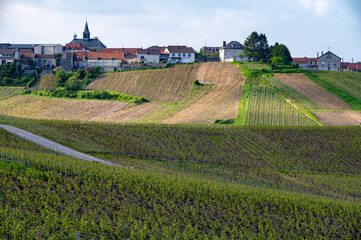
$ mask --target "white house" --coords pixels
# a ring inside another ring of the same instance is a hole
[[[13,62],[14,54],[15,50],[13,49],[0,48],[0,65],[7,64],[9,64]]]
[[[178,46],[168,46],[164,51],[164,53],[169,53],[169,60],[167,60],[171,63],[190,63],[195,61],[195,52],[193,48],[192,47],[188,47],[184,45],[180,45]]]
[[[318,59],[318,70],[338,71],[342,70],[341,69],[341,58],[329,51],[324,54],[321,54],[320,58],[319,56]]]
[[[246,57],[240,58],[239,53],[240,53],[244,54],[244,46],[240,43],[237,41],[232,41],[227,44],[226,43],[224,40],[223,45],[224,46],[219,49],[219,53],[220,61],[223,62],[243,61],[245,61],[248,59]]]
[[[139,62],[143,61],[145,63],[160,63],[160,59],[161,51],[158,49],[138,49],[137,52],[137,61]]]

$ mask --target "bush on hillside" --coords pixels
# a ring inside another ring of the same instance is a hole
[[[68,90],[81,90],[83,87],[82,81],[79,79],[75,77],[77,76],[74,76],[70,78],[66,81],[65,85],[65,89]]]

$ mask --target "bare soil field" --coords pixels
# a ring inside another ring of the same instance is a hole
[[[300,92],[306,96],[312,101],[316,104],[323,108],[335,110],[350,109],[350,106],[340,99],[331,93],[314,83],[305,76],[301,74],[293,74],[289,75],[283,74],[275,74],[276,77],[286,84]]]
[[[193,103],[170,117],[164,120],[163,123],[212,123],[218,119],[231,119],[237,117],[237,111],[242,85],[245,79],[240,74],[240,70],[231,64],[217,63],[219,64],[211,63],[204,63],[199,67],[197,74],[197,79],[202,83],[213,83],[215,84],[210,91]]]
[[[360,125],[361,123],[361,113],[356,111],[333,111],[335,112],[327,111],[313,111],[312,113],[318,117],[322,122],[329,126],[345,126]]]
[[[50,119],[73,120],[90,121],[100,119],[126,108],[131,103],[116,102],[106,101],[84,100],[54,99],[43,97],[28,96],[24,95],[19,95],[0,102],[0,114],[5,115],[38,119]]]

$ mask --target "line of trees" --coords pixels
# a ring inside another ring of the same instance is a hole
[[[244,54],[252,61],[260,61],[275,64],[292,64],[292,58],[289,50],[286,45],[276,42],[274,46],[269,46],[268,43],[267,38],[265,34],[258,34],[255,30],[247,37],[244,43]]]

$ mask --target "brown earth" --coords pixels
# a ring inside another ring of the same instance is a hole
[[[200,65],[197,74],[197,79],[202,83],[211,83],[215,84],[209,92],[193,103],[170,117],[164,120],[163,123],[212,123],[218,119],[231,119],[237,117],[237,110],[242,86],[244,79],[240,74],[240,70],[231,64],[217,63],[219,64],[211,63],[207,63]]]
[[[337,111],[333,112],[329,111],[313,111],[312,113],[318,117],[322,122],[329,126],[345,126],[360,125],[361,123],[361,113],[356,111]]]
[[[85,100],[55,99],[51,98],[20,95],[0,102],[0,114],[21,117],[40,119],[50,119],[73,120],[90,121],[103,118],[115,112],[117,112],[127,107],[129,103],[105,101]]]
[[[308,97],[309,99],[322,108],[325,108],[334,110],[347,109],[351,109],[351,107],[343,101],[331,93],[314,83],[309,79],[305,76],[301,74],[293,74],[289,75],[283,74],[278,74],[278,73],[274,75],[283,82]]]

